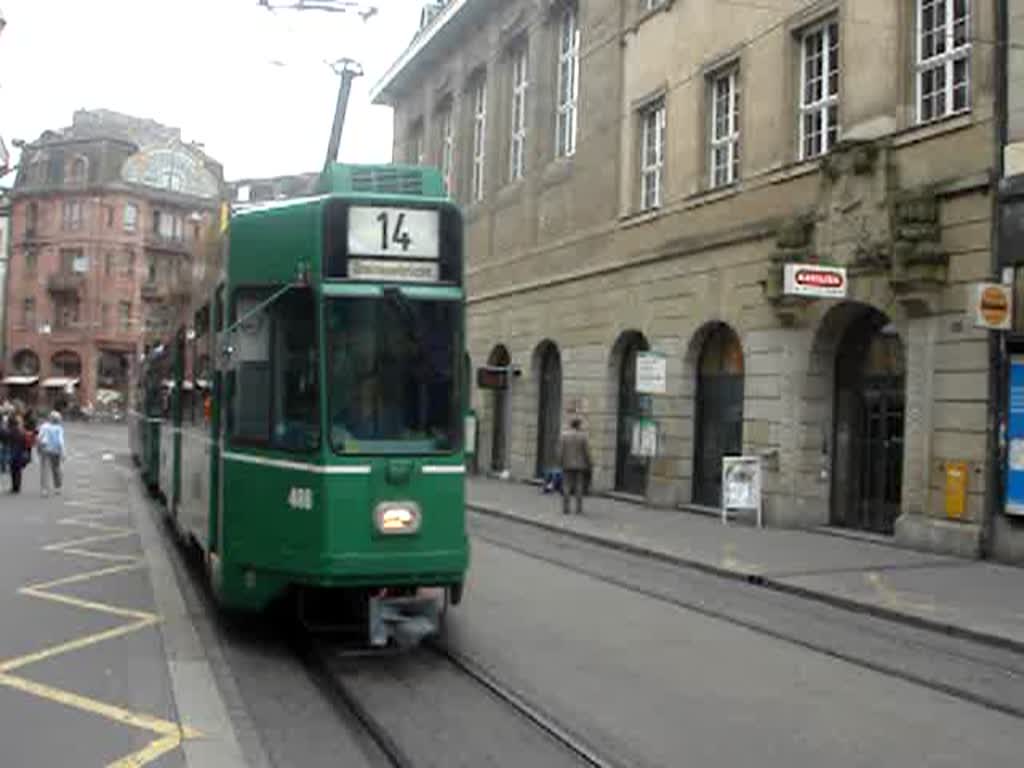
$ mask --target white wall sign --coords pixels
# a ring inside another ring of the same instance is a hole
[[[722,458],[722,521],[727,522],[729,510],[755,511],[757,515],[757,525],[762,526],[762,467],[760,458],[755,456],[733,456]]]
[[[642,418],[634,424],[631,437],[631,452],[633,456],[644,458],[656,458],[658,449],[658,430],[656,422]]]
[[[664,355],[652,352],[642,352],[637,355],[636,364],[636,392],[640,394],[659,395],[667,394],[667,362]]]
[[[818,298],[846,298],[848,289],[848,281],[846,268],[811,264],[784,264],[784,294],[791,295]]]

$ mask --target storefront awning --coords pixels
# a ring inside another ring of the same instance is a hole
[[[23,386],[28,386],[36,384],[39,380],[39,376],[21,375],[11,375],[4,378],[1,383],[6,385]]]
[[[79,378],[65,377],[52,377],[43,380],[41,386],[44,388],[66,388],[76,386],[79,382]]]

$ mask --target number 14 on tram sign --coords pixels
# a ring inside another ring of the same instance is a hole
[[[367,256],[420,259],[437,259],[439,255],[439,211],[410,208],[364,206],[352,206],[349,210],[348,235],[348,251],[351,256]]]

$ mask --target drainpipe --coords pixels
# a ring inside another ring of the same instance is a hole
[[[980,541],[980,554],[983,559],[990,559],[994,553],[996,520],[1004,503],[1004,474],[1005,432],[1007,416],[1007,383],[1008,375],[1006,333],[997,331],[989,331],[989,358],[990,362],[989,401],[994,407],[989,409],[987,448],[986,497]],[[1008,0],[996,0],[996,39],[994,69],[995,92],[993,165],[991,186],[992,204],[991,236],[992,240],[991,270],[997,282],[1003,282],[1003,268],[1010,265],[1009,255],[1002,252],[1002,207],[1000,194],[1004,172],[1004,148],[1007,142],[1008,80],[1007,74]]]

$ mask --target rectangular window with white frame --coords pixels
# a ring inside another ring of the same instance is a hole
[[[666,117],[666,107],[664,98],[660,98],[642,108],[640,112],[640,200],[641,210],[652,210],[661,206],[663,201]]]
[[[438,119],[440,134],[440,169],[449,195],[454,195],[454,178],[453,173],[455,140],[453,106],[452,101],[449,99],[438,115]]]
[[[916,75],[918,122],[925,123],[970,110],[970,0],[917,0],[917,52]]]
[[[740,133],[740,102],[739,71],[738,67],[733,67],[712,76],[710,80],[711,119],[710,132],[710,187],[720,187],[734,183],[739,179],[741,146]]]
[[[515,181],[523,177],[525,170],[525,159],[527,132],[528,53],[527,46],[523,43],[511,53],[512,92],[509,167],[509,181]]]
[[[556,124],[556,157],[567,157],[575,154],[577,138],[580,62],[580,31],[578,21],[578,11],[575,3],[566,6],[559,20],[558,41],[557,111]]]
[[[831,20],[804,31],[800,36],[801,56],[800,147],[800,159],[809,159],[828,153],[834,146],[840,136],[839,115],[840,83],[840,38],[839,25],[836,20]]]
[[[485,178],[487,111],[486,105],[487,87],[486,76],[482,75],[477,78],[472,90],[473,128],[473,147],[471,185],[472,195],[472,201],[476,202],[483,199],[485,191]]]

